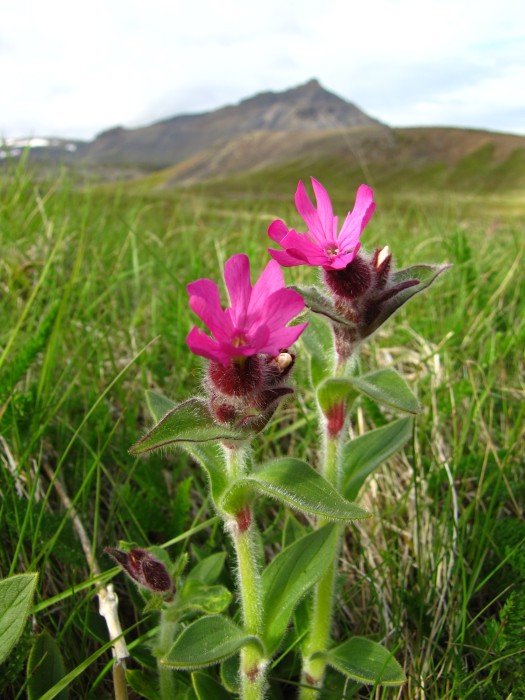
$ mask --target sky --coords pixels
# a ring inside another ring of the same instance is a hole
[[[368,3],[354,0],[267,0],[252,3],[248,0],[91,0],[85,4],[62,0],[19,0],[3,4],[0,22],[0,139],[33,136],[58,136],[88,139],[113,126],[136,127],[179,114],[209,111],[264,91],[281,91],[316,78],[328,90],[356,104],[368,114],[392,126],[459,126],[525,134],[525,2],[521,0],[375,0]]]

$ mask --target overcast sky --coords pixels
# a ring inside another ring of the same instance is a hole
[[[87,138],[115,125],[134,127],[177,114],[207,111],[266,90],[280,91],[315,78],[327,89],[357,104],[362,110],[392,126],[445,125],[481,128],[525,134],[525,2],[521,0],[374,0],[367,2],[348,0],[265,0],[257,2],[234,0],[89,0],[86,4],[62,0],[20,0],[4,3],[0,15],[0,138],[36,135]]]

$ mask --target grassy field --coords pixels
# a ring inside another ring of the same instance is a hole
[[[113,568],[103,549],[123,539],[145,545],[180,539],[168,549],[172,555],[187,551],[194,560],[230,545],[216,522],[197,528],[214,515],[207,503],[204,477],[181,451],[136,460],[126,452],[149,424],[143,391],[153,388],[178,401],[199,390],[202,363],[186,349],[185,337],[193,322],[184,285],[202,275],[216,278],[227,256],[242,251],[251,255],[254,276],[267,261],[267,226],[276,217],[300,225],[292,203],[297,179],[314,174],[326,185],[340,214],[347,210],[358,184],[340,172],[283,170],[269,178],[238,179],[175,191],[133,183],[78,187],[65,175],[50,182],[36,179],[21,166],[3,172],[0,182],[0,492],[0,576],[27,571],[40,571],[34,615],[15,651],[0,669],[0,694],[4,699],[24,697],[26,660],[33,633],[46,629],[58,642],[70,677],[69,698],[112,697],[111,658],[90,571],[62,493],[66,491],[92,542],[92,551],[104,571]],[[393,366],[403,374],[423,405],[409,448],[382,467],[364,490],[362,501],[376,516],[348,531],[341,563],[338,633],[365,634],[388,643],[410,678],[402,690],[347,689],[347,697],[514,700],[525,697],[525,561],[524,366],[525,316],[523,312],[525,235],[523,192],[494,195],[419,191],[415,182],[411,191],[376,188],[377,212],[362,239],[365,248],[389,244],[399,267],[416,262],[451,262],[455,266],[433,288],[410,303],[362,350],[362,367]],[[303,390],[281,410],[256,447],[262,455],[280,451],[306,456],[318,437],[304,416],[313,396]],[[141,616],[138,592],[120,575],[114,578],[134,669],[154,666],[148,646],[156,616]],[[364,399],[356,408],[351,425],[356,434],[385,424],[391,415]],[[285,513],[261,499],[258,516],[267,541],[278,546]],[[285,657],[270,675],[286,679],[294,674]],[[287,271],[288,282],[314,278],[312,271]],[[306,377],[299,346],[297,381]],[[222,581],[233,588],[231,572]]]

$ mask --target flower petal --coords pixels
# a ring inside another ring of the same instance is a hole
[[[320,265],[319,260],[325,260],[327,256],[323,247],[314,242],[305,234],[300,234],[292,229],[280,244],[289,252],[296,250],[295,254],[304,259],[307,264]]]
[[[289,229],[282,220],[275,220],[268,229],[268,234],[271,239],[278,243],[280,243],[283,237],[288,233]]]
[[[318,224],[318,218],[316,209],[310,200],[302,181],[299,181],[295,195],[295,202],[297,210],[309,228],[315,228]]]
[[[204,323],[218,340],[222,338],[229,333],[230,325],[225,317],[220,301],[219,293],[217,285],[211,280],[203,278],[191,283],[187,285],[187,290],[190,295],[189,303],[190,307]]]
[[[274,356],[283,350],[291,347],[308,325],[308,323],[304,323],[284,328],[278,331],[271,333],[266,346],[261,348],[259,352]]]
[[[334,218],[332,205],[328,193],[318,181],[312,177],[311,179],[317,202],[317,213],[323,230],[327,239],[331,240],[333,235],[334,223]]]
[[[238,254],[229,258],[226,262],[224,268],[224,276],[231,303],[231,317],[233,322],[238,328],[242,328],[245,324],[246,316],[252,290],[250,278],[250,263],[247,255],[243,254]]]
[[[326,243],[327,237],[315,208],[309,199],[302,181],[300,181],[296,192],[295,199],[296,205],[298,210],[308,227],[308,235],[319,245],[324,247]],[[280,245],[283,245],[282,240]]]
[[[272,330],[280,330],[304,309],[305,303],[301,295],[294,290],[286,288],[278,291],[269,296],[264,307],[264,318],[257,322],[262,323]]]
[[[289,267],[303,265],[308,264],[304,257],[297,257],[293,252],[289,251],[281,251],[273,249],[267,249],[272,258],[278,262],[281,266],[285,267]]]
[[[217,361],[224,365],[228,364],[230,357],[221,347],[216,341],[211,338],[201,330],[194,326],[189,333],[186,340],[188,347],[193,353],[207,358],[208,359]]]
[[[271,260],[264,269],[260,277],[255,284],[252,291],[248,312],[248,318],[250,319],[261,311],[265,304],[268,297],[275,292],[284,288],[284,276],[280,266],[275,260]]]
[[[376,205],[373,201],[373,190],[363,183],[358,189],[353,210],[349,212],[342,226],[338,241],[341,252],[347,252],[356,246],[358,240],[362,232],[369,221],[375,210]]]

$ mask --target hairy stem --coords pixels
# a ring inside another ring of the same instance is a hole
[[[164,611],[160,613],[161,615],[158,637],[158,648],[162,650],[162,654],[166,655],[172,644],[177,626],[175,622],[167,620]],[[162,665],[159,660],[158,667],[160,690],[160,696],[161,700],[169,700],[175,697],[174,673],[172,669]]]
[[[260,566],[255,539],[257,534],[252,519],[250,501],[239,504],[238,511],[232,518],[226,521],[227,527],[232,537],[236,553],[238,570],[238,584],[245,630],[249,635],[260,636],[262,620],[260,576]],[[266,675],[268,661],[258,644],[253,643],[242,648],[241,655],[241,684],[243,700],[260,700],[264,697],[267,684]],[[232,480],[246,472],[246,454],[242,448],[227,447],[226,451],[229,473]]]
[[[329,644],[334,604],[335,580],[341,541],[341,533],[335,543],[331,564],[314,589],[312,615],[309,633],[303,651],[302,687],[300,693],[300,700],[317,700],[323,682],[326,664],[322,659],[314,659],[310,658],[317,652],[326,650]],[[343,433],[342,429],[338,436],[325,435],[324,452],[324,458],[322,468],[323,475],[335,488],[339,488],[339,449],[340,437]],[[315,527],[319,528],[326,524],[326,519],[319,518]],[[330,433],[328,424],[325,432]]]

